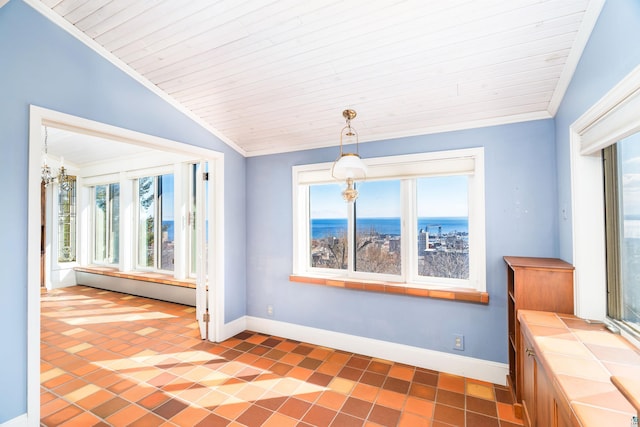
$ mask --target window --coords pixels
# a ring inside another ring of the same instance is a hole
[[[72,176],[68,176],[68,182],[69,186],[67,190],[58,185],[58,262],[71,262],[76,261],[76,178]]]
[[[330,178],[330,164],[297,166],[293,168],[294,196],[294,274],[323,277],[339,277],[423,286],[465,287],[485,292],[484,205],[483,148],[471,149],[364,160],[369,168],[367,180],[356,184],[359,196],[353,204],[345,203],[340,194],[343,186]]]
[[[119,239],[120,223],[119,219],[120,203],[120,186],[118,182],[104,185],[97,185],[93,187],[94,209],[93,221],[94,227],[94,241],[93,262],[97,264],[119,264]]]
[[[137,179],[138,209],[137,233],[138,251],[137,262],[139,267],[152,269],[174,271],[174,218],[173,214],[174,196],[174,178],[172,174],[143,177]]]
[[[570,125],[571,195],[571,206],[561,206],[565,221],[570,221],[572,258],[576,273],[575,280],[576,315],[583,318],[605,321],[613,320],[626,338],[633,340],[640,346],[639,336],[627,323],[616,320],[614,311],[608,307],[608,300],[620,298],[614,295],[615,288],[607,276],[616,270],[608,267],[608,262],[614,255],[612,247],[607,247],[606,238],[611,238],[613,231],[607,231],[616,215],[604,207],[613,194],[620,194],[629,201],[622,188],[615,191],[608,190],[606,199],[602,177],[608,174],[604,171],[603,150],[609,146],[628,139],[635,140],[640,132],[640,67],[632,71],[574,122]],[[619,169],[622,154],[617,146],[618,155],[612,157]],[[617,212],[623,219],[623,223],[618,225],[624,232],[625,212]],[[615,180],[608,179],[607,187]],[[625,237],[618,243],[623,246]],[[606,165],[611,165],[614,161],[608,161]],[[573,213],[569,217],[566,212]]]
[[[417,179],[416,200],[418,238],[418,275],[426,277],[436,277],[468,280],[469,276],[469,255],[468,226],[469,213],[468,206],[468,177],[464,175],[450,175],[452,176],[430,177]]]
[[[635,134],[603,149],[604,167],[606,255],[607,265],[608,316],[622,323],[636,333],[640,333],[640,163],[640,134]]]

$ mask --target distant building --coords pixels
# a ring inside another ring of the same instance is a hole
[[[393,253],[400,252],[401,248],[400,241],[401,243],[400,237],[394,237],[389,240],[389,253]]]
[[[418,256],[424,256],[427,249],[428,236],[428,232],[427,232],[422,229],[421,228],[418,234]]]

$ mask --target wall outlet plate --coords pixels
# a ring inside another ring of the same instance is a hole
[[[268,306],[267,304],[267,315],[269,316],[273,316],[274,310],[274,309],[273,305],[269,304]]]
[[[464,351],[464,335],[460,334],[454,334],[454,339],[453,346],[453,350]]]

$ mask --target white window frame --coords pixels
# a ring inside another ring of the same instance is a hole
[[[129,177],[134,179],[134,198],[135,212],[134,233],[135,239],[134,266],[137,271],[145,271],[161,273],[171,275],[175,275],[175,270],[165,270],[160,267],[160,261],[158,257],[162,255],[159,245],[161,238],[161,233],[158,232],[158,225],[157,221],[154,232],[155,235],[154,244],[156,252],[156,256],[153,267],[144,266],[139,263],[138,255],[139,245],[139,211],[140,207],[139,198],[139,178],[153,177],[154,181],[154,185],[156,189],[154,193],[154,212],[157,216],[159,212],[159,201],[157,197],[157,186],[158,178],[163,175],[173,175],[175,180],[175,171],[173,165],[137,171],[129,174]],[[174,205],[175,203],[175,192],[174,194]],[[176,223],[176,227],[180,224]]]
[[[575,267],[575,298],[576,314],[580,317],[605,321],[611,321],[607,316],[607,294],[603,172],[601,150],[606,147],[624,138],[640,131],[640,66],[638,66],[570,126],[571,183],[573,263]],[[625,336],[637,343],[630,334]]]
[[[91,199],[91,230],[90,237],[90,263],[96,265],[104,265],[114,267],[118,267],[121,262],[101,261],[96,259],[95,254],[96,244],[95,240],[96,216],[96,186],[106,186],[108,189],[111,184],[116,184],[121,187],[120,181],[110,181],[112,182],[97,183],[87,187],[90,188],[91,194],[90,201]],[[109,217],[113,215],[113,209],[108,209],[112,213],[107,215],[107,222],[109,222]],[[118,250],[118,258],[120,258],[120,247]],[[121,194],[119,202],[122,203]],[[107,194],[110,192],[107,189]]]
[[[486,249],[485,226],[484,169],[484,147],[405,155],[363,159],[368,168],[367,180],[393,179],[401,180],[401,202],[402,206],[401,243],[402,273],[398,275],[388,275],[353,271],[353,250],[349,250],[348,270],[340,270],[311,267],[310,256],[309,185],[337,183],[331,176],[331,167],[333,163],[326,163],[294,166],[292,170],[293,212],[293,275],[335,279],[369,280],[384,282],[388,285],[428,288],[466,288],[482,292],[486,292]],[[469,243],[469,280],[426,277],[418,275],[416,249],[418,242],[417,230],[413,233],[411,224],[418,224],[413,200],[415,193],[414,178],[459,175],[468,175]],[[353,224],[353,209],[351,205],[347,216],[349,223]],[[348,247],[353,249],[353,233],[348,233]]]

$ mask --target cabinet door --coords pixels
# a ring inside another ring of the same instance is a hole
[[[555,419],[556,405],[553,396],[553,391],[551,383],[541,366],[537,364],[536,393],[536,424],[538,427],[551,426],[556,426]],[[535,355],[531,357],[535,359]]]
[[[554,399],[554,414],[555,412],[554,419],[555,423],[552,425],[555,427],[572,427],[573,425],[568,414],[560,407]]]
[[[531,346],[526,338],[523,335],[520,340],[520,356],[522,364],[522,379],[521,383],[522,387],[521,391],[523,411],[523,418],[526,426],[532,427],[537,425],[536,422],[536,387],[537,365]]]

